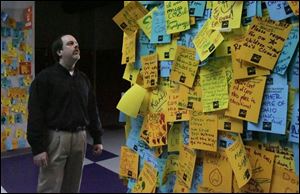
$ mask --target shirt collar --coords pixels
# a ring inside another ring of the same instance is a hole
[[[56,65],[58,69],[62,72],[67,74],[71,76],[70,72],[68,71],[70,70],[68,70],[59,63],[57,61]],[[76,67],[75,66],[73,76],[77,75],[77,71],[78,71]]]

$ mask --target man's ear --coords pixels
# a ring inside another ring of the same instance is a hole
[[[61,54],[62,52],[62,50],[58,50],[57,53],[58,57],[59,56],[63,55]]]

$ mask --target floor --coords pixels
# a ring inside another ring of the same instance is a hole
[[[83,193],[123,193],[127,191],[127,189],[119,178],[118,172],[119,170],[119,165],[120,147],[125,144],[125,134],[124,129],[106,129],[102,139],[103,141],[104,150],[100,157],[96,157],[91,154],[91,150],[92,146],[88,144],[86,157],[84,163],[84,167],[80,192]],[[16,156],[1,158],[1,193],[36,193],[36,188],[38,171],[37,167],[32,164],[32,153],[27,153],[25,154],[19,154]],[[87,142],[92,143],[90,136]]]

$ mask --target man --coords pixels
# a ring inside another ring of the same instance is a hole
[[[28,126],[27,133],[28,141],[32,149],[34,164],[40,167],[37,192],[70,193],[79,192],[86,148],[86,130],[89,131],[94,140],[93,151],[94,155],[100,155],[102,151],[101,137],[103,133],[100,120],[95,97],[91,84],[86,75],[75,68],[76,63],[80,58],[80,52],[78,43],[74,37],[70,35],[63,35],[52,43],[52,51],[56,64],[44,70],[37,75],[30,87],[30,93],[28,105]]]

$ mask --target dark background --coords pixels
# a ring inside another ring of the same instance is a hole
[[[122,79],[125,66],[121,64],[121,54],[123,33],[112,19],[123,7],[123,1],[98,2],[92,1],[77,2],[47,1],[35,1],[35,73],[37,74],[43,69],[54,63],[51,52],[51,43],[59,36],[65,34],[71,34],[76,38],[79,43],[81,54],[81,58],[77,63],[76,67],[87,74],[95,90],[98,106],[103,127],[108,128],[115,128],[119,126],[118,118],[119,112],[116,108],[122,92],[126,91],[130,86],[129,82]]]

